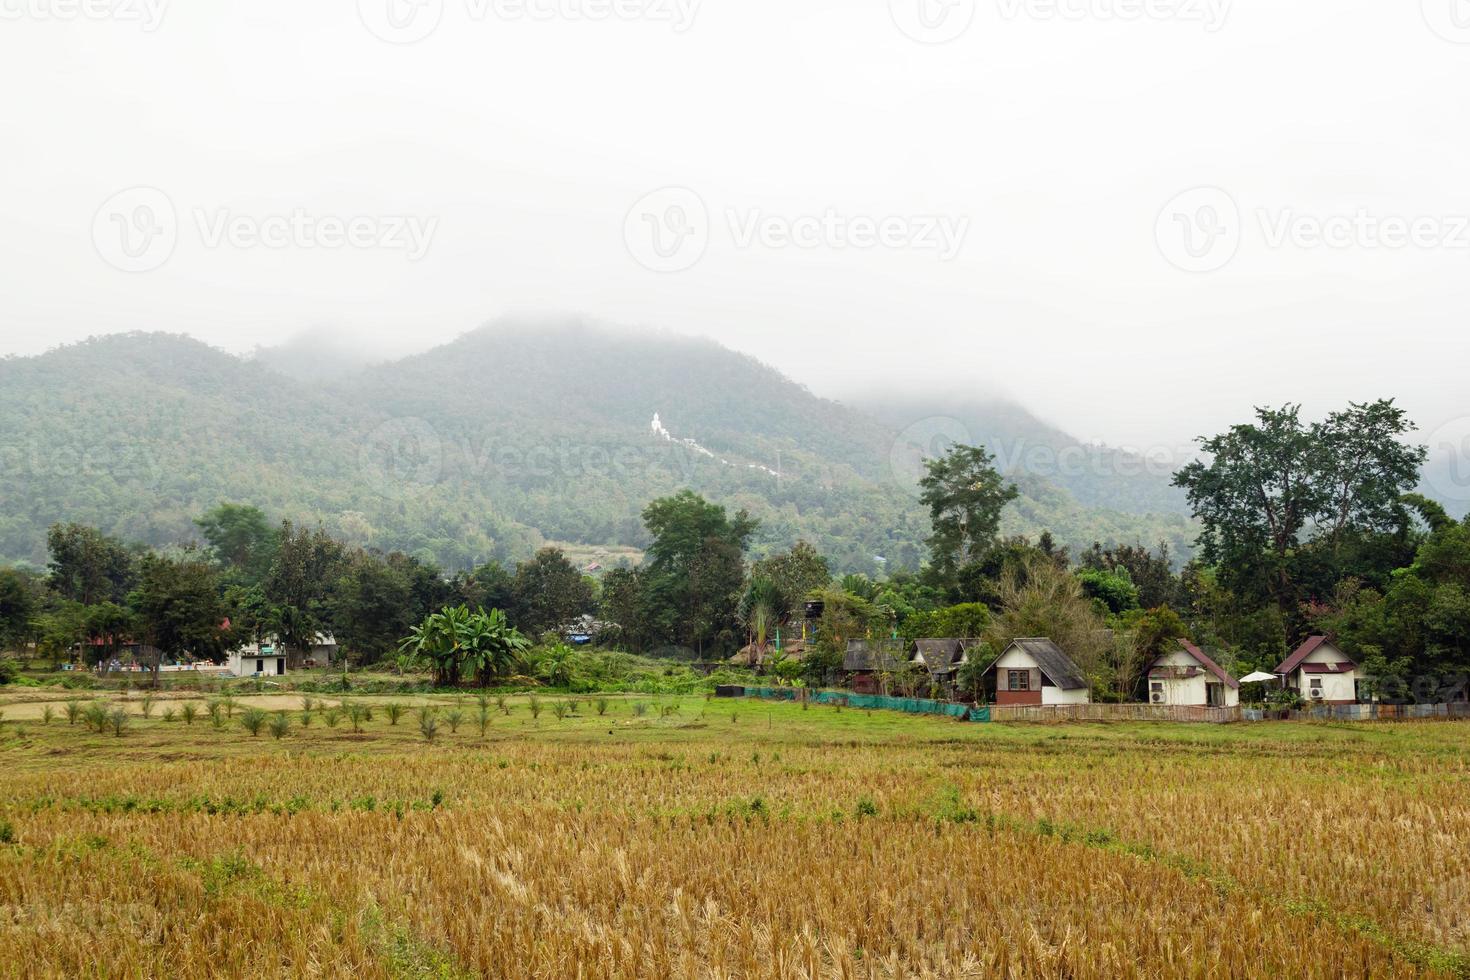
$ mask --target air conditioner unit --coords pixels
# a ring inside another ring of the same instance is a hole
[[[1310,698],[1317,700],[1322,700],[1324,697],[1323,689],[1319,688],[1313,688],[1310,692]]]
[[[1163,692],[1153,692],[1151,695],[1151,702],[1155,704],[1165,704],[1166,698]]]

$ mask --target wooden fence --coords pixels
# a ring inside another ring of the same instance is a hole
[[[1220,724],[1240,721],[1242,717],[1240,707],[1204,707],[1171,705],[1094,703],[1086,704],[1039,706],[1035,705],[994,705],[990,707],[990,719],[995,722],[1034,722],[1045,723],[1085,721],[1106,722],[1141,721],[1209,723]]]

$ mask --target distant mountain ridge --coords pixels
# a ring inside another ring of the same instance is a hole
[[[43,563],[45,528],[55,520],[82,520],[132,540],[158,545],[193,539],[192,518],[222,500],[254,502],[275,516],[321,524],[350,542],[423,555],[454,569],[481,560],[522,558],[547,540],[638,547],[646,543],[639,513],[649,500],[686,486],[762,519],[756,549],[781,548],[805,537],[831,556],[836,570],[873,572],[920,564],[928,525],[914,489],[924,451],[887,411],[864,412],[817,396],[760,361],[702,339],[610,329],[586,320],[502,321],[416,356],[351,370],[281,373],[270,355],[239,358],[185,337],[159,334],[110,335],[34,357],[0,360],[0,559]],[[1129,509],[1118,493],[1167,495],[1144,483],[1107,487],[1017,471],[1022,497],[1004,515],[1007,534],[1051,530],[1059,541],[1081,548],[1095,539],[1187,548],[1193,532],[1177,508]],[[1037,424],[1019,407],[977,405],[963,423],[988,442]],[[663,439],[651,426],[655,413],[673,438]]]

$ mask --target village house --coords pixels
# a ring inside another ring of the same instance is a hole
[[[260,640],[246,643],[229,653],[228,672],[236,677],[261,676],[281,676],[287,674],[288,658],[287,652],[275,637],[267,637]],[[330,634],[317,634],[311,647],[307,652],[305,661],[308,666],[329,666],[338,653],[338,644]]]
[[[965,660],[966,642],[958,638],[922,638],[915,640],[910,662],[928,673],[933,684],[939,688],[941,697],[951,697],[955,692],[958,672]]]
[[[849,677],[849,685],[855,693],[864,694],[890,693],[893,679],[906,676],[910,671],[910,660],[906,653],[904,641],[896,639],[853,639],[848,641],[843,664],[843,669]]]
[[[1329,704],[1354,704],[1359,700],[1357,683],[1361,678],[1356,661],[1329,641],[1327,637],[1319,635],[1310,637],[1273,671],[1281,680],[1283,690],[1293,691],[1314,702]]]
[[[1148,666],[1148,700],[1150,704],[1163,705],[1213,707],[1231,707],[1239,705],[1239,682],[1194,644],[1181,639],[1177,648],[1164,653]]]
[[[1090,703],[1090,685],[1077,664],[1048,638],[1019,638],[1014,640],[986,671],[986,688],[994,690],[996,705],[1058,705]]]

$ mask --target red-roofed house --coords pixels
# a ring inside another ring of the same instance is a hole
[[[1164,653],[1148,666],[1149,702],[1153,704],[1211,707],[1232,707],[1239,704],[1239,682],[1194,644],[1181,639],[1177,649]]]
[[[1309,637],[1273,671],[1282,679],[1283,689],[1299,692],[1302,697],[1318,702],[1329,704],[1352,704],[1358,702],[1357,685],[1359,678],[1358,665],[1353,659],[1330,642],[1326,636]]]

